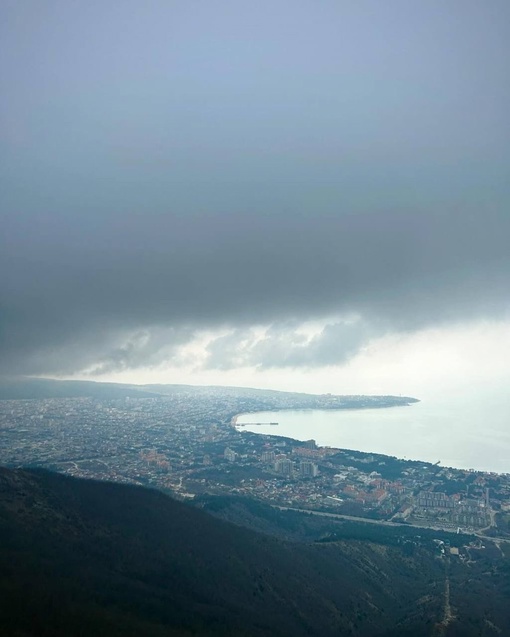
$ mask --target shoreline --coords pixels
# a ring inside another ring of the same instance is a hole
[[[495,469],[489,455],[490,447],[487,451],[486,462],[480,463],[470,456],[470,448],[464,458],[457,456],[453,441],[456,435],[455,430],[447,430],[441,426],[441,421],[436,421],[436,426],[430,428],[430,434],[423,433],[428,421],[433,422],[434,415],[420,413],[418,418],[413,418],[407,423],[407,417],[394,420],[389,415],[389,421],[379,423],[364,419],[360,422],[366,433],[355,434],[359,429],[359,422],[348,426],[349,433],[344,441],[340,442],[342,435],[342,428],[336,437],[333,428],[328,429],[326,440],[313,425],[303,428],[302,419],[296,423],[297,431],[288,432],[289,426],[295,423],[279,422],[280,430],[274,425],[269,426],[269,420],[277,420],[276,413],[291,412],[301,416],[315,412],[326,416],[346,412],[352,414],[356,412],[365,414],[369,411],[381,411],[387,414],[389,407],[413,406],[409,404],[379,407],[341,408],[331,408],[327,409],[313,408],[296,409],[290,408],[271,409],[266,411],[255,411],[241,412],[230,418],[230,423],[239,433],[246,431],[256,434],[288,439],[299,443],[318,438],[317,447],[342,451],[351,451],[369,456],[372,454],[388,458],[395,458],[402,461],[413,461],[431,465],[440,463],[442,468],[486,474],[503,475],[509,472],[503,468]],[[240,423],[239,418],[250,415],[261,414],[260,425],[256,426],[254,422]],[[371,441],[370,430],[374,426],[374,447],[366,448],[364,443]],[[450,449],[443,446],[442,436],[448,436],[450,440]],[[437,440],[437,452],[433,446],[426,444],[428,438]],[[388,449],[388,442],[393,436],[396,450]],[[420,453],[420,437],[423,437],[425,454]],[[408,450],[405,444],[407,440],[416,440],[414,450],[412,442]],[[384,441],[384,431],[388,431],[388,441]],[[419,437],[413,439],[413,432]],[[282,434],[281,429],[288,431]],[[331,433],[334,439],[330,441]],[[444,458],[443,463],[438,458]]]
[[[320,407],[298,408],[287,407],[281,408],[274,408],[261,411],[259,410],[255,411],[241,412],[235,415],[231,418],[230,423],[232,426],[242,426],[242,422],[238,425],[237,419],[242,416],[257,414],[283,412],[312,412],[316,411],[325,412],[352,412],[367,411],[371,410],[376,411],[386,410],[396,408],[412,407],[414,403],[408,403],[404,404],[373,406],[351,407]],[[417,403],[422,401],[416,399]],[[245,423],[249,425],[253,423]]]

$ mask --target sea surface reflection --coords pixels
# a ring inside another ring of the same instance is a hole
[[[288,410],[239,415],[237,424],[278,422],[278,426],[270,425],[251,425],[241,428],[255,433],[278,435],[302,440],[315,439],[319,445],[379,453],[403,458],[435,462],[440,461],[441,465],[505,473],[510,471],[510,399],[506,396],[492,397],[489,404],[482,398],[459,396],[425,400],[407,407],[398,407],[382,409],[344,410]]]

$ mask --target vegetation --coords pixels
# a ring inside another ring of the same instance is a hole
[[[174,634],[235,635],[375,635],[396,625],[413,627],[417,620],[408,613],[415,600],[430,593],[430,583],[440,577],[440,570],[432,563],[427,579],[419,577],[427,558],[424,554],[404,561],[399,551],[354,543],[350,546],[289,543],[215,519],[207,513],[168,498],[160,492],[116,484],[76,480],[48,472],[0,470],[0,602],[2,606],[0,631],[2,635],[170,635]],[[440,602],[436,597],[424,611],[430,621],[437,615]],[[399,582],[390,592],[383,582],[389,580]]]
[[[0,469],[0,635],[41,637],[117,635],[149,636],[202,635],[268,636],[343,635],[380,637],[430,635],[442,616],[444,596],[444,559],[436,557],[427,542],[399,541],[394,537],[368,537],[374,530],[351,524],[335,525],[336,538],[327,535],[331,522],[300,514],[285,514],[257,503],[214,501],[200,503],[219,513],[244,506],[254,526],[266,525],[265,535],[218,519],[203,510],[173,500],[158,491],[117,484],[79,480],[39,470],[28,471]],[[501,628],[510,625],[505,595],[510,591],[508,561],[489,561],[482,556],[468,570],[477,580],[473,587],[460,562],[453,574],[452,600],[462,587],[462,603],[467,605],[474,594],[479,601],[469,609],[470,624],[478,629],[488,621]],[[481,611],[482,602],[490,592],[490,606]],[[280,538],[267,533],[280,527]],[[491,634],[470,631],[458,634]],[[465,625],[458,618],[456,627]]]
[[[459,547],[476,540],[475,536],[462,533],[456,534],[442,531],[402,525],[392,526],[338,519],[276,508],[261,502],[242,497],[226,496],[203,496],[196,502],[202,507],[216,516],[240,525],[289,540],[301,542],[337,542],[341,540],[367,541],[388,546],[402,546],[410,542],[434,552],[437,547],[436,539],[447,543],[451,546]]]

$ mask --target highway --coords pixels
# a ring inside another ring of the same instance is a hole
[[[428,525],[424,525],[394,522],[385,520],[377,520],[346,515],[342,514],[330,513],[290,507],[286,507],[277,505],[272,505],[275,509],[299,512],[325,517],[362,523],[374,524],[384,526],[401,527],[421,529],[433,530],[457,534],[457,530],[438,526]],[[473,535],[484,540],[497,543],[501,542],[510,543],[510,539],[500,538],[495,538],[483,535],[475,531],[461,530],[464,534]]]

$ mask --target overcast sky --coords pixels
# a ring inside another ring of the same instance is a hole
[[[510,3],[506,0],[344,0],[198,1],[145,0],[3,0],[0,9],[0,372],[134,381],[234,383],[316,391],[420,392],[420,384],[449,374],[471,380],[484,375],[510,379]]]

